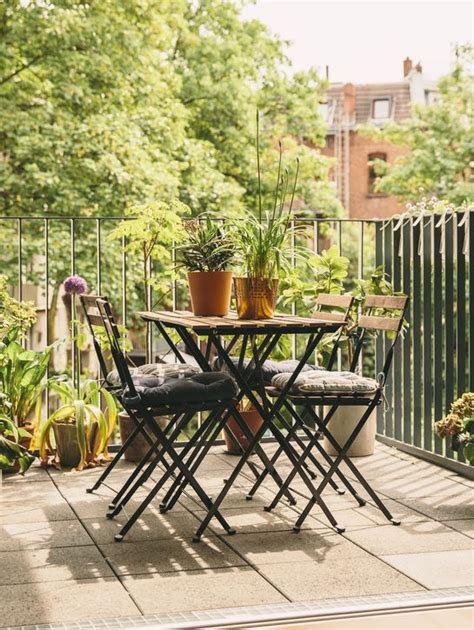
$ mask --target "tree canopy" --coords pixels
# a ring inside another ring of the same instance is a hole
[[[380,177],[376,184],[376,191],[392,194],[402,201],[415,202],[431,196],[459,205],[465,202],[474,202],[474,179],[473,174],[474,138],[473,98],[474,78],[472,72],[473,49],[469,46],[457,48],[455,63],[452,72],[438,81],[439,99],[431,105],[414,105],[411,117],[402,123],[389,125],[383,128],[372,128],[365,131],[373,136],[386,139],[393,143],[408,147],[409,152],[399,158],[390,166],[380,162],[376,165]]]
[[[326,86],[314,71],[288,76],[284,42],[271,35],[261,22],[241,19],[241,2],[226,0],[101,0],[89,3],[76,0],[5,0],[0,8],[0,214],[80,216],[123,214],[127,207],[174,195],[191,206],[194,212],[210,211],[229,216],[254,203],[256,188],[255,149],[255,110],[262,111],[262,165],[272,174],[264,180],[265,191],[271,191],[278,138],[282,137],[287,151],[303,158],[298,208],[319,209],[332,216],[341,210],[328,180],[329,161],[314,148],[324,144],[325,126],[317,107]]]

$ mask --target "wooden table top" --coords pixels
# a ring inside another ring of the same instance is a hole
[[[237,314],[231,311],[227,317],[213,317],[195,316],[190,311],[177,310],[175,311],[146,311],[138,312],[139,316],[146,321],[159,322],[166,326],[173,327],[185,327],[197,333],[212,331],[221,333],[228,332],[233,333],[242,331],[264,334],[274,331],[291,333],[306,332],[316,332],[324,328],[328,333],[337,330],[346,323],[345,320],[335,319],[331,313],[316,313],[314,317],[303,317],[284,314],[275,314],[272,318],[257,320],[238,319]]]

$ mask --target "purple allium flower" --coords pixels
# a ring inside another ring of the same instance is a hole
[[[65,279],[64,284],[64,289],[67,294],[75,294],[80,295],[86,293],[88,289],[85,279],[77,275],[73,275]]]

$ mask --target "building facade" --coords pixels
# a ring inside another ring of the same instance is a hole
[[[399,156],[406,154],[407,149],[381,140],[369,138],[358,131],[360,126],[371,124],[382,126],[390,122],[401,122],[410,117],[412,103],[432,104],[437,98],[436,82],[425,80],[420,63],[414,66],[408,57],[403,63],[403,80],[399,82],[376,84],[331,84],[327,94],[327,102],[321,105],[322,112],[329,126],[324,154],[334,158],[336,162],[332,175],[339,199],[347,211],[350,218],[385,218],[401,212],[405,209],[395,198],[375,191],[374,187],[376,176],[372,163],[374,159],[381,159],[390,164]]]

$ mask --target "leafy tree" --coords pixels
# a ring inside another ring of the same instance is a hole
[[[283,42],[269,34],[265,26],[256,20],[242,21],[240,1],[224,0],[99,0],[87,3],[77,0],[4,0],[0,7],[0,224],[3,264],[14,272],[17,266],[14,229],[3,229],[2,216],[60,216],[50,233],[49,279],[52,303],[49,321],[53,322],[60,283],[71,271],[69,248],[71,237],[70,217],[123,216],[127,209],[177,197],[192,208],[194,215],[206,211],[223,217],[237,215],[246,206],[255,208],[257,185],[255,161],[255,112],[257,107],[263,112],[262,145],[263,195],[271,196],[278,146],[277,139],[281,137],[289,158],[299,155],[301,162],[300,184],[294,206],[301,212],[316,208],[332,216],[342,211],[328,180],[330,161],[317,150],[324,143],[325,125],[317,108],[326,84],[313,71],[288,77]],[[77,271],[94,287],[97,263],[94,253],[96,222],[77,222],[75,236]],[[120,294],[120,246],[109,246],[102,257],[103,273],[109,295]],[[25,261],[42,252],[44,231],[36,223],[24,222]],[[35,265],[24,269],[33,282],[45,281],[39,258]],[[128,270],[140,280],[139,261],[129,258]],[[129,281],[132,300],[141,292]]]
[[[399,124],[392,124],[380,129],[373,128],[367,131],[370,135],[386,139],[396,144],[408,147],[410,151],[407,155],[399,157],[391,167],[380,161],[374,163],[379,175],[375,190],[395,195],[402,201],[416,201],[433,195],[439,198],[458,205],[474,200],[474,181],[472,173],[472,160],[474,155],[473,92],[474,85],[472,70],[473,48],[468,46],[458,48],[453,72],[438,81],[439,101],[431,105],[414,105],[411,119]]]

